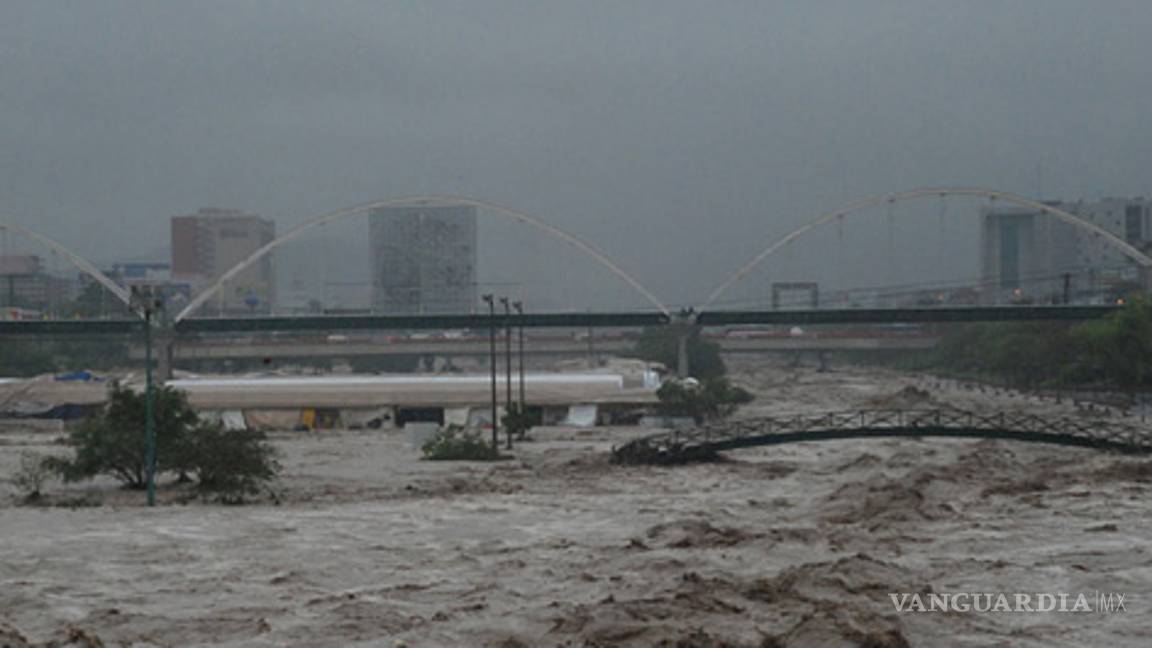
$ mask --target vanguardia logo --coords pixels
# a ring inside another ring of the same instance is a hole
[[[1125,593],[1095,591],[1072,593],[1063,592],[1051,593],[960,592],[956,593],[889,593],[889,597],[897,612],[956,612],[1001,613],[1041,612],[1114,614],[1127,612]]]

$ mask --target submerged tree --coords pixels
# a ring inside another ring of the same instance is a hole
[[[690,379],[666,381],[656,392],[660,402],[658,408],[662,414],[673,416],[687,416],[699,423],[709,419],[720,418],[730,415],[741,405],[752,401],[754,397],[749,391],[732,384],[725,376],[701,381]]]
[[[681,330],[673,325],[644,328],[632,352],[632,356],[648,361],[661,363],[673,370],[677,367],[679,360],[679,337]],[[717,343],[703,338],[698,327],[693,327],[688,333],[686,344],[687,358],[692,377],[704,380],[721,377],[726,374],[726,366],[720,354],[720,348]]]
[[[1127,306],[1101,319],[1076,325],[1060,322],[1004,322],[958,325],[949,329],[928,357],[928,366],[965,373],[998,377],[1018,386],[1086,384],[1107,385],[1126,390],[1144,389],[1152,384],[1152,304],[1146,297],[1129,297]]]
[[[1135,298],[1125,307],[1102,320],[1086,323],[1077,328],[1076,332],[1084,362],[1094,370],[1097,375],[1123,389],[1134,389],[1146,387],[1152,382],[1152,304],[1146,298]]]
[[[87,480],[102,474],[112,476],[129,488],[142,489],[146,483],[146,461],[145,396],[114,383],[110,388],[108,405],[105,409],[84,421],[70,433],[70,444],[75,448],[75,456],[70,460],[58,460],[58,468],[65,481]],[[187,471],[187,441],[190,430],[201,423],[181,392],[167,387],[155,389],[155,405],[157,473],[170,470]]]
[[[198,490],[206,494],[217,494],[223,501],[239,501],[245,494],[255,494],[260,484],[274,478],[279,469],[273,448],[265,443],[263,434],[247,431],[226,431],[219,424],[202,421],[190,407],[183,393],[168,387],[155,389],[156,475],[167,472],[196,476]],[[76,452],[71,459],[53,459],[53,465],[66,481],[80,481],[103,475],[113,476],[128,488],[143,489],[147,479],[145,411],[145,395],[115,384],[110,389],[108,407],[85,421],[71,432],[69,441]]]
[[[266,444],[264,433],[252,430],[226,430],[218,423],[201,423],[191,430],[184,445],[184,461],[197,482],[197,489],[204,494],[215,494],[221,502],[233,504],[242,502],[245,496],[258,494],[263,484],[274,479],[280,468],[272,448]]]

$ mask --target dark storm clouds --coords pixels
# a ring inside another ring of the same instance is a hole
[[[1152,83],[1152,4],[1145,1],[891,2],[574,2],[135,2],[9,2],[0,5],[0,211],[101,261],[163,252],[169,216],[209,205],[237,207],[277,218],[281,230],[317,212],[376,198],[425,193],[464,194],[524,209],[596,242],[672,303],[693,301],[770,239],[800,222],[855,197],[924,185],[968,184],[1067,198],[1142,194],[1152,188]]]

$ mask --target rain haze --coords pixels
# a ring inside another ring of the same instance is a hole
[[[913,646],[1152,646],[1152,83],[1151,0],[410,0],[0,0],[0,648],[165,646],[909,648]]]
[[[685,2],[6,2],[0,10],[0,205],[6,219],[34,228],[98,261],[167,259],[169,217],[207,206],[235,208],[274,219],[280,232],[320,213],[370,200],[432,194],[467,196],[523,210],[596,244],[669,304],[692,305],[760,248],[807,220],[856,198],[923,186],[983,186],[1035,197],[1068,199],[1142,195],[1152,183],[1152,137],[1145,122],[1152,98],[1146,76],[1152,8],[1147,2]],[[947,234],[915,225],[917,209],[934,218],[938,208],[930,202],[902,209],[898,245],[905,275],[926,266],[953,279],[976,273],[976,201],[951,204]],[[801,259],[851,256],[839,273],[858,284],[884,283],[893,273],[868,262],[884,252],[879,214],[849,226],[850,253],[814,241],[785,278],[838,280]],[[481,280],[516,283],[549,270],[547,243],[536,235],[510,239],[495,226],[481,228]],[[281,283],[322,272],[315,255],[287,246],[277,258]],[[368,254],[356,237],[362,220],[328,236],[324,256]],[[366,260],[324,268],[329,283],[366,281]],[[602,306],[590,281],[570,289],[574,308]],[[744,299],[757,300],[764,290],[745,287]],[[540,289],[560,290],[563,272]],[[941,236],[952,242],[941,262]]]

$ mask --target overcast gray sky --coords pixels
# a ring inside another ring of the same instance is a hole
[[[1152,2],[1119,0],[690,2],[486,1],[445,2],[229,1],[4,1],[0,6],[0,212],[102,261],[159,253],[167,244],[169,216],[209,205],[240,208],[276,218],[281,230],[316,213],[366,200],[431,192],[467,195],[524,209],[599,244],[670,302],[691,302],[770,240],[803,221],[852,198],[924,185],[978,185],[1064,198],[1148,194],[1152,189]]]

